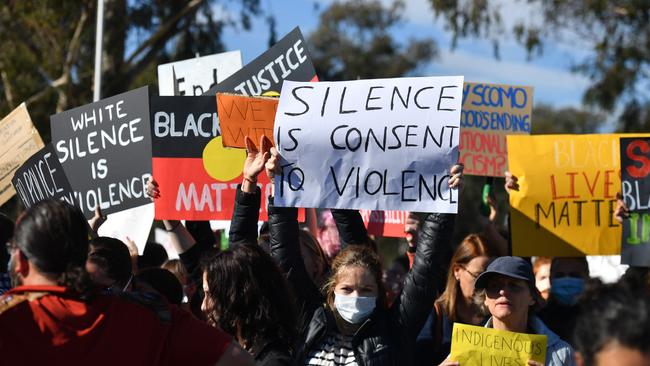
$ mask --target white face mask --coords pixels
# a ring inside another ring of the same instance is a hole
[[[354,324],[358,323],[366,319],[374,311],[376,304],[376,297],[362,297],[341,295],[335,293],[335,297],[334,304],[337,311],[342,318],[348,322]]]

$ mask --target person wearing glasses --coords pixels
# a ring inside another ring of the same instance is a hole
[[[490,316],[484,327],[520,333],[547,335],[546,366],[556,366],[575,365],[574,358],[574,352],[571,346],[550,330],[535,314],[542,304],[543,300],[535,285],[535,278],[530,263],[519,257],[504,256],[494,260],[476,280],[475,285],[474,300],[483,312],[483,313]],[[440,364],[445,366],[460,365],[453,360],[448,360]],[[534,366],[542,366],[537,362],[529,360],[527,365]]]
[[[484,325],[487,319],[480,311],[479,307],[473,302],[474,285],[476,278],[482,274],[494,252],[487,244],[482,236],[470,233],[460,244],[456,249],[451,259],[447,277],[445,290],[436,301],[430,314],[416,341],[416,365],[434,365],[443,361],[450,351],[453,326],[454,322],[473,325]]]

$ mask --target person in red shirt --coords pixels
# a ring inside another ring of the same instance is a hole
[[[13,240],[9,243],[10,259],[9,271],[16,287],[0,297],[0,359],[2,364],[99,365],[252,365],[254,361],[226,333],[194,318],[188,313],[150,294],[127,293],[116,296],[105,295],[95,290],[85,267],[88,250],[88,232],[84,217],[78,209],[62,201],[46,200],[31,207],[18,219]]]

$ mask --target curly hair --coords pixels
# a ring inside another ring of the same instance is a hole
[[[204,259],[202,269],[208,286],[206,315],[210,323],[219,327],[231,335],[240,337],[245,349],[254,349],[270,341],[282,343],[290,348],[293,343],[296,327],[296,320],[292,295],[285,277],[273,259],[257,245],[242,244]]]

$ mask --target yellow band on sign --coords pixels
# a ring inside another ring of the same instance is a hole
[[[619,138],[624,137],[636,137],[644,135],[600,134],[596,135],[563,135],[507,136],[509,171],[518,177],[519,191],[510,193],[511,216],[510,220],[513,254],[517,256],[571,256],[620,254],[621,228],[612,215],[616,205],[616,193],[620,191],[620,167]]]
[[[508,365],[512,366],[527,365],[527,360],[533,360],[545,365],[547,339],[546,335],[535,335],[505,331],[482,327],[454,323],[451,348],[450,361],[455,361],[464,366],[498,366]]]

